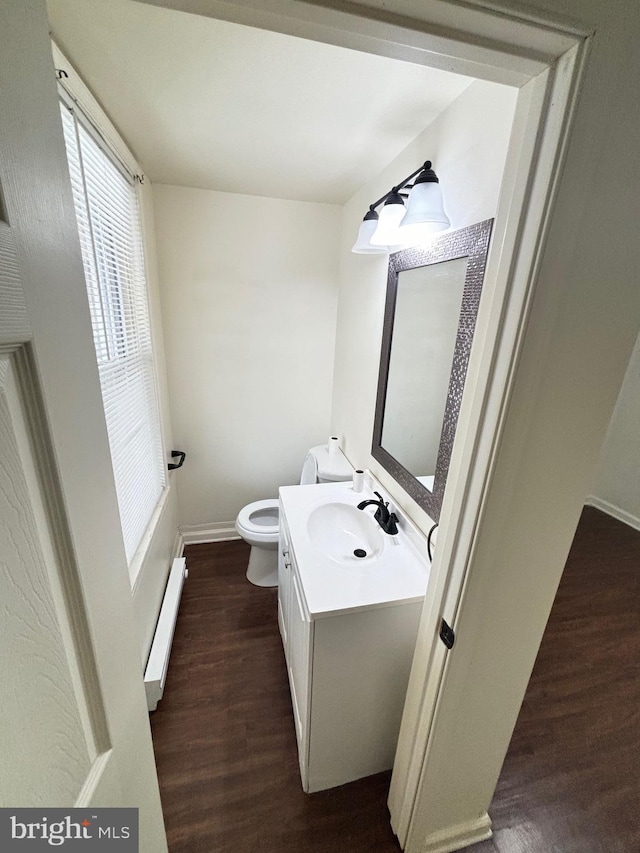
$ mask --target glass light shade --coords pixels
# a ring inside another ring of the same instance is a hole
[[[402,247],[405,248],[423,246],[427,246],[435,240],[438,232],[444,229],[442,226],[434,228],[431,223],[415,223],[408,225],[401,225],[398,231],[398,240],[402,242]]]
[[[392,250],[402,246],[402,242],[399,238],[398,232],[399,226],[405,214],[405,210],[404,203],[390,203],[386,202],[379,214],[378,226],[370,241],[373,246],[384,246]]]
[[[439,183],[432,181],[416,182],[409,195],[406,213],[399,226],[400,240],[406,245],[417,245],[432,234],[445,229],[449,227],[451,223],[444,210],[442,195]]]
[[[361,223],[356,242],[352,248],[352,253],[367,254],[374,254],[386,253],[388,250],[386,246],[380,246],[372,245],[371,239],[378,226],[378,217],[374,218],[366,219]]]

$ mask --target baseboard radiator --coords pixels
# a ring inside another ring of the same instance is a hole
[[[171,649],[183,585],[188,575],[185,557],[174,559],[167,583],[163,600],[145,672],[144,679],[148,710],[154,711],[163,694]]]

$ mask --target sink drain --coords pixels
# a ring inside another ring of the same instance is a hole
[[[367,552],[365,550],[358,548],[359,549],[355,549],[353,553],[354,555],[355,556],[359,558],[363,558],[367,556]]]

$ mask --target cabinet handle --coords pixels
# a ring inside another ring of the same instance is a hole
[[[285,568],[290,569],[291,567],[291,563],[286,561],[285,562],[284,564]]]
[[[282,556],[286,558],[289,554],[289,552],[287,549],[283,549],[282,552]]]

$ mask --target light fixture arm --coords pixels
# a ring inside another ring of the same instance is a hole
[[[397,193],[408,185],[410,181],[422,172],[431,170],[432,166],[432,161],[427,160],[417,169],[386,193],[379,199],[368,206],[371,211],[372,211],[384,202],[385,202],[390,195]],[[437,183],[437,178],[434,179]]]
[[[428,160],[369,206],[361,224],[352,251],[357,254],[388,253],[410,245],[416,245],[430,238],[431,234],[449,227],[451,223],[444,210],[439,180],[432,168],[432,162]],[[375,209],[382,205],[380,212]]]

